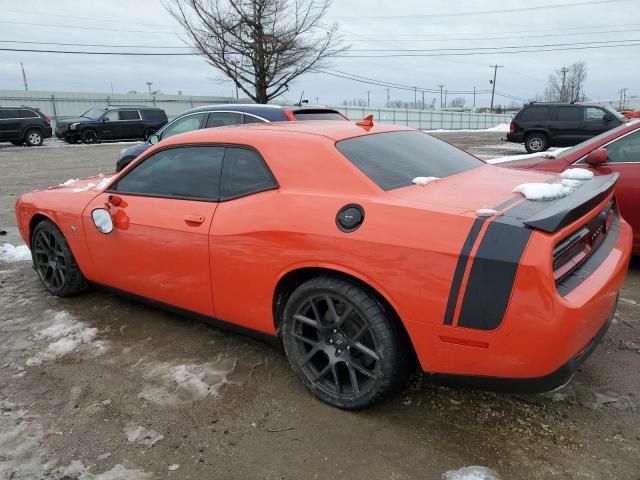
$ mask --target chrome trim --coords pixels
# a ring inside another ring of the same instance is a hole
[[[231,110],[206,110],[202,111],[198,111],[190,113],[185,113],[185,114],[175,118],[175,119],[168,123],[155,133],[161,141],[163,132],[176,122],[185,118],[189,116],[201,114],[207,115],[211,113],[234,113],[242,115],[248,115],[255,118],[260,120],[266,123],[271,123],[270,121],[264,118],[257,115],[244,112],[237,111]],[[234,124],[234,126],[241,125],[245,125],[244,124]],[[208,127],[211,128],[221,128],[219,127]],[[198,129],[204,129],[202,127]],[[209,119],[205,119],[205,121]]]

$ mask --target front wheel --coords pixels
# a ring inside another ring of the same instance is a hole
[[[43,137],[41,133],[39,131],[35,130],[31,130],[26,133],[25,138],[25,143],[29,146],[38,146],[42,145],[43,141]]]
[[[547,150],[549,147],[549,143],[546,134],[542,133],[531,133],[526,136],[525,141],[525,148],[528,153],[538,153]]]
[[[82,133],[82,139],[83,143],[88,144],[94,144],[96,143],[100,140],[96,131],[91,129],[88,129]]]
[[[286,304],[281,332],[284,348],[292,368],[308,389],[324,402],[340,408],[353,410],[368,407],[387,394],[403,386],[410,375],[408,356],[397,327],[379,302],[359,286],[347,280],[329,277],[317,277],[302,284],[294,291]]]
[[[37,272],[45,287],[54,295],[64,297],[80,293],[86,289],[88,285],[76,262],[72,252],[64,236],[54,223],[47,219],[37,224],[32,235],[31,246],[34,265]]]

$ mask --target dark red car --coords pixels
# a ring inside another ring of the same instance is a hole
[[[498,164],[504,167],[553,172],[561,172],[569,168],[579,167],[589,169],[597,175],[605,175],[618,172],[620,176],[616,186],[616,196],[621,214],[633,228],[633,255],[640,255],[640,120],[634,120],[620,126],[563,151],[556,155],[549,153]]]

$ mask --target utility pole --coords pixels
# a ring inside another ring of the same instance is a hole
[[[562,67],[560,71],[561,71],[562,75],[562,80],[560,94],[560,99],[559,97],[560,102],[567,102],[566,91],[566,75],[569,71],[567,67]]]
[[[473,107],[475,110],[476,104],[476,88],[474,85],[473,90]]]
[[[319,105],[319,97],[316,96],[315,99],[315,105]]]
[[[447,96],[448,92],[446,88],[444,91],[444,106],[446,109],[447,105]]]
[[[623,109],[625,108],[626,98],[626,91],[629,89],[627,88],[622,88],[619,90],[620,98],[619,108]]]
[[[445,85],[443,84],[438,85],[438,86],[440,89],[440,107],[442,110],[443,106],[443,89]]]
[[[23,80],[25,91],[28,91],[28,84],[26,75],[23,64],[24,63],[20,62],[22,72]]]
[[[414,87],[414,108],[418,109],[417,108],[417,87]]]
[[[366,91],[367,95],[367,107],[371,106],[370,105],[370,90],[368,90]]]
[[[390,100],[390,90],[391,89],[387,88],[386,87],[387,97],[386,107],[389,108]]]
[[[425,92],[423,89],[422,94],[422,108],[424,111],[425,105]]]
[[[491,66],[489,67],[494,69],[494,74],[493,81],[489,81],[492,85],[492,93],[491,100],[490,111],[493,112],[494,101],[497,72],[498,68],[503,68],[503,66],[497,65],[489,65]]]
[[[148,91],[150,95],[151,93],[151,87],[153,83],[154,82],[146,81],[148,82],[144,82],[148,85]]]

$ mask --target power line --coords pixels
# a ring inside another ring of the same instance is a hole
[[[95,27],[90,27],[72,26],[52,24],[37,23],[23,22],[0,20],[0,23],[9,24],[22,25],[37,26],[57,28],[70,29],[74,29],[96,31],[106,31],[117,32],[136,33],[157,34],[174,35],[176,34],[174,32],[162,31],[140,30],[113,29],[109,28]]]
[[[25,44],[44,45],[66,46],[87,47],[123,48],[140,48],[159,49],[163,48],[178,49],[186,49],[191,50],[191,47],[183,46],[177,46],[139,45],[108,44],[77,43],[44,42],[38,41],[28,41],[6,40],[0,40],[0,43]]]
[[[422,14],[400,15],[386,15],[364,16],[335,16],[331,18],[352,19],[374,19],[387,20],[391,18],[418,18],[471,16],[509,13],[529,11],[542,9],[547,10],[598,4],[606,4],[623,2],[627,2],[631,0],[593,0],[587,1],[558,4],[550,4],[534,6],[505,9],[477,11],[464,11]]]
[[[47,17],[56,17],[68,19],[68,18],[85,20],[89,20],[96,21],[104,23],[105,19],[103,18],[90,17],[80,16],[76,16],[64,14],[56,14],[48,12],[46,14]],[[136,22],[120,20],[109,19],[108,22],[111,23],[117,23],[137,25],[145,25],[150,26],[159,27],[166,26],[171,27],[174,25],[165,24]],[[3,13],[7,13],[22,14],[32,16],[34,12],[30,12],[11,10],[7,10],[3,9]]]

